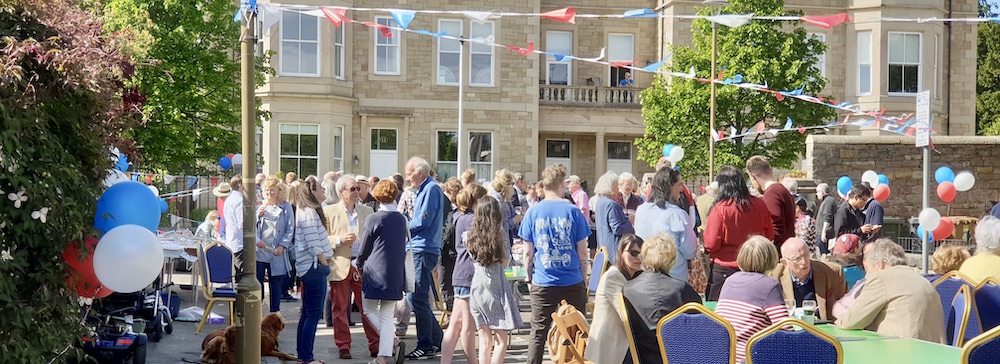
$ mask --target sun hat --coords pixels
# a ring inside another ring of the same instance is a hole
[[[223,182],[218,185],[212,190],[213,194],[218,197],[228,197],[232,191],[231,184],[227,182]]]

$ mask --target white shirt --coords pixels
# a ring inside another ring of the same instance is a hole
[[[226,199],[224,205],[224,215],[226,222],[226,245],[235,253],[240,252],[243,248],[243,195],[238,191],[233,191]]]

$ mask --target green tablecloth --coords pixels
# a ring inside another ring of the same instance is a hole
[[[871,339],[841,342],[844,352],[844,364],[857,364],[870,363],[874,364],[897,363],[932,363],[936,364],[959,363],[962,350],[956,347],[932,343],[914,339],[900,339],[873,340]]]
[[[872,331],[860,330],[847,330],[841,329],[831,324],[821,324],[816,326],[818,328],[834,336],[839,340],[842,338],[871,338],[875,339],[879,338],[883,339],[888,338]],[[707,301],[702,303],[708,308],[715,311],[718,301]]]

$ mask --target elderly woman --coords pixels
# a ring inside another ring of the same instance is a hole
[[[619,193],[615,197],[616,201],[625,208],[627,213],[630,211],[633,215],[638,206],[645,202],[642,196],[636,193],[639,184],[635,176],[627,172],[625,172],[618,176]]]
[[[512,202],[514,198],[514,185],[516,181],[514,173],[506,169],[502,169],[496,172],[489,193],[490,196],[498,200],[503,218],[503,224],[502,229],[508,233],[509,244],[513,242],[513,237],[517,235],[517,229],[523,217],[522,215],[517,215]]]
[[[618,177],[615,172],[609,171],[600,177],[594,188],[595,198],[590,201],[595,204],[594,211],[598,245],[605,248],[608,254],[608,261],[614,263],[617,259],[617,245],[622,236],[636,232],[622,206],[615,202],[614,198],[618,195]]]
[[[958,271],[971,278],[973,282],[977,284],[989,277],[1000,280],[1000,219],[990,215],[986,215],[977,224],[975,231],[975,240],[977,244],[976,254],[964,262]]]
[[[280,304],[285,292],[286,281],[290,270],[291,264],[286,253],[293,245],[292,241],[295,219],[291,204],[286,201],[286,186],[277,177],[268,177],[263,184],[263,194],[266,200],[258,209],[256,225],[257,242],[256,255],[256,270],[258,282],[264,283],[265,273],[268,273],[268,282],[270,297],[270,312],[280,312]]]
[[[585,358],[595,363],[622,363],[628,349],[624,324],[622,318],[621,308],[617,301],[618,297],[626,283],[641,272],[641,262],[639,258],[643,244],[643,240],[634,234],[627,234],[617,243],[619,260],[607,270],[601,278],[595,294],[595,303],[593,316]]]
[[[696,256],[698,241],[688,213],[672,202],[682,198],[679,172],[668,168],[664,168],[657,172],[654,176],[651,188],[650,201],[640,205],[636,212],[636,234],[642,238],[647,239],[657,233],[665,233],[670,235],[676,244],[676,260],[669,271],[670,277],[687,282],[689,277],[688,270],[688,261]]]
[[[930,259],[930,267],[934,274],[923,275],[932,282],[949,272],[959,270],[966,260],[970,258],[970,253],[964,246],[952,243],[946,243],[937,248]]]
[[[701,298],[687,282],[673,278],[668,275],[675,262],[677,253],[676,243],[671,235],[657,232],[645,241],[641,249],[640,257],[643,273],[625,284],[623,293],[639,362],[644,364],[651,363],[662,363],[655,331],[660,318],[688,302],[701,303]]]
[[[733,274],[726,280],[721,292],[716,310],[719,315],[729,321],[735,329],[737,337],[736,362],[741,364],[745,358],[745,349],[747,341],[751,336],[774,323],[788,317],[788,310],[784,303],[781,284],[775,279],[767,275],[778,263],[779,255],[775,246],[769,239],[759,236],[752,236],[741,245],[737,257],[737,261],[740,271]]]

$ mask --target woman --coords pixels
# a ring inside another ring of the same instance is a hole
[[[975,231],[975,239],[977,247],[975,255],[965,261],[960,268],[959,272],[964,274],[971,279],[973,283],[978,284],[987,278],[1000,279],[1000,219],[990,215],[985,215],[977,224]]]
[[[618,195],[618,177],[616,173],[609,171],[600,177],[594,189],[596,198],[590,201],[596,201],[595,208],[595,221],[598,245],[605,248],[608,254],[608,261],[613,264],[618,258],[617,253],[617,245],[622,236],[636,232],[622,206],[615,202],[614,198]]]
[[[752,335],[789,316],[788,311],[784,303],[781,284],[775,279],[766,275],[777,265],[779,258],[777,248],[769,239],[762,236],[751,236],[739,249],[737,260],[740,271],[735,273],[725,281],[715,312],[731,323],[737,334],[736,363],[742,363],[745,358],[745,349],[747,341]]]
[[[642,196],[635,193],[638,185],[638,181],[631,173],[625,172],[618,177],[619,193],[615,196],[616,201],[625,208],[627,212],[631,210],[634,215],[634,211],[645,201]]]
[[[668,313],[689,302],[702,303],[701,298],[687,282],[676,279],[668,275],[676,260],[676,243],[671,235],[657,232],[645,241],[641,249],[640,257],[643,273],[626,283],[622,293],[624,297],[638,357],[640,363],[662,363],[657,337],[655,332],[659,319]]]
[[[443,219],[445,226],[442,235],[442,249],[440,257],[441,264],[438,275],[441,279],[441,292],[447,309],[451,310],[453,306],[454,290],[452,280],[452,275],[457,257],[457,252],[455,246],[455,223],[454,218],[458,208],[456,204],[456,197],[463,187],[458,178],[450,177],[445,183],[441,185],[443,193],[449,202],[449,209]],[[450,322],[446,320],[441,329],[446,329]]]
[[[268,285],[270,296],[270,312],[280,312],[280,303],[285,293],[285,287],[291,265],[285,252],[292,247],[292,238],[294,230],[295,218],[291,206],[286,200],[286,186],[275,177],[269,177],[264,181],[263,186],[265,201],[258,210],[256,226],[257,241],[256,258],[257,280],[263,284],[266,272],[269,278]]]
[[[816,233],[815,222],[810,211],[808,211],[806,200],[800,196],[796,196],[794,200],[796,205],[796,218],[794,227],[795,235],[809,245],[814,254],[818,251],[815,247],[816,241]]]
[[[510,246],[500,223],[502,216],[499,202],[492,198],[485,197],[478,200],[471,228],[467,234],[468,254],[474,261],[474,273],[471,284],[471,300],[469,304],[474,323],[479,331],[479,364],[500,364],[504,362],[506,349],[509,341],[508,332],[519,328],[523,324],[517,302],[506,278],[504,269],[510,262]],[[466,326],[472,326],[473,322],[466,322]],[[471,350],[472,346],[470,342],[467,350]]]
[[[296,256],[295,266],[302,285],[301,294],[301,315],[297,329],[297,354],[302,363],[322,363],[314,359],[313,350],[318,321],[323,315],[324,300],[327,293],[327,277],[330,272],[329,263],[333,256],[333,249],[328,237],[326,219],[316,193],[323,194],[323,188],[317,180],[307,180],[295,189],[297,206],[295,219],[294,232]]]
[[[209,238],[217,240],[219,239],[219,234],[220,218],[217,210],[211,210],[206,215],[204,222],[199,225],[195,233],[195,236]]]
[[[865,273],[862,267],[862,256],[859,249],[860,241],[860,237],[853,234],[845,234],[838,237],[836,240],[831,254],[825,257],[825,260],[840,265],[842,268],[844,278],[848,285],[849,291],[857,282],[865,277]]]
[[[672,169],[663,168],[654,175],[651,188],[650,201],[640,205],[636,212],[636,234],[644,239],[648,239],[655,234],[662,232],[670,235],[675,243],[676,259],[671,266],[668,274],[673,278],[687,282],[689,277],[688,270],[688,261],[696,256],[698,245],[689,214],[677,205],[671,202],[682,198],[679,172]]]
[[[491,185],[492,188],[488,194],[499,202],[501,211],[503,216],[502,225],[503,230],[508,234],[508,245],[512,245],[513,241],[513,236],[516,236],[516,229],[524,216],[516,214],[515,209],[512,203],[514,196],[514,185],[516,180],[514,174],[506,169],[501,169],[495,173],[494,179]]]
[[[728,165],[721,168],[716,177],[719,187],[717,198],[711,209],[704,233],[705,251],[710,254],[713,263],[709,277],[708,301],[717,301],[726,278],[738,271],[737,255],[742,244],[752,235],[761,235],[768,239],[774,239],[774,230],[769,211],[763,199],[751,195],[742,174],[734,167]]]
[[[361,246],[360,254],[357,259],[357,265],[362,274],[363,306],[364,312],[371,324],[379,332],[379,346],[377,356],[370,364],[386,364],[393,356],[393,348],[398,345],[395,362],[401,362],[405,347],[396,337],[394,332],[393,311],[397,302],[402,300],[405,281],[404,269],[394,269],[406,258],[405,246],[408,239],[407,221],[403,215],[397,211],[395,201],[398,191],[395,181],[389,179],[381,180],[375,187],[371,195],[381,204],[380,209],[365,220],[365,228],[360,237]]]
[[[633,234],[625,234],[618,243],[618,254],[619,258],[615,264],[609,268],[601,278],[595,294],[595,303],[593,316],[585,358],[595,363],[623,363],[628,350],[627,338],[620,308],[618,297],[627,281],[632,279],[641,272],[641,262],[639,258],[643,244],[643,239]]]
[[[441,363],[451,363],[459,336],[461,339],[463,349],[469,362],[475,361],[474,341],[475,327],[469,306],[469,302],[474,271],[473,262],[469,254],[467,246],[468,238],[473,222],[473,210],[480,198],[486,196],[487,192],[485,188],[477,184],[469,184],[457,194],[456,199],[458,210],[454,218],[455,222],[454,244],[457,254],[455,264],[451,278],[455,293],[455,298],[450,323],[442,339]],[[498,221],[497,229],[501,228]]]
[[[949,272],[959,270],[962,265],[970,256],[968,249],[961,245],[952,243],[946,243],[937,248],[930,258],[930,267],[934,274],[924,275],[932,282],[936,281],[941,276]]]

